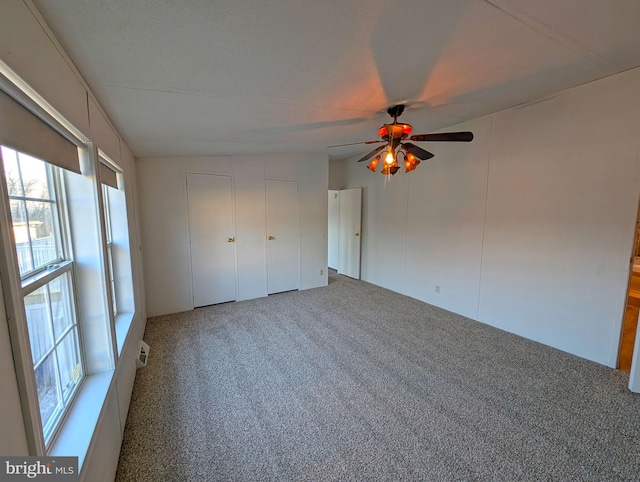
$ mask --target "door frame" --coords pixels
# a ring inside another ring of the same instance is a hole
[[[268,241],[267,237],[269,236],[268,227],[267,202],[267,185],[268,181],[287,182],[295,183],[297,187],[298,209],[298,217],[297,221],[298,233],[298,271],[297,290],[300,290],[302,283],[302,226],[301,217],[302,219],[302,204],[300,184],[300,180],[268,177],[264,177],[264,196],[265,200],[264,209],[265,216],[264,217],[264,240],[264,252],[265,282],[265,292],[268,296],[271,294],[278,294],[276,293],[269,293],[269,276]]]
[[[629,293],[631,286],[631,281],[633,273],[633,267],[636,251],[636,247],[640,240],[640,229],[638,228],[640,221],[640,195],[638,204],[637,202],[636,215],[634,226],[634,231],[633,244],[630,256],[629,268],[625,294],[625,301],[623,309],[622,319],[616,361],[616,368],[618,367],[622,336],[624,328],[628,301],[629,301]],[[631,391],[640,393],[640,320],[636,328],[635,339],[631,364],[628,387]]]
[[[327,268],[331,268],[337,271],[339,267],[340,237],[340,215],[339,211],[340,201],[340,190],[334,190],[328,189],[328,222],[327,243],[328,245]],[[334,249],[338,252],[334,252],[336,264],[334,267],[330,265],[331,258],[330,254],[332,250],[331,242],[332,238],[330,234],[332,224],[331,220],[335,221],[335,229],[334,238],[337,245]],[[334,199],[337,199],[337,219],[332,219],[331,212],[332,212],[330,204],[331,204],[330,197],[333,192],[334,194]]]
[[[363,194],[363,187],[356,187],[352,188],[340,189],[340,210],[339,233],[339,262],[338,273],[356,279],[360,280],[362,276],[362,216]],[[344,268],[348,261],[343,255],[343,246],[348,243],[348,239],[351,239],[353,230],[351,230],[347,233],[343,232],[343,199],[345,198],[344,193],[348,191],[359,191],[359,208],[358,217],[359,215],[358,231],[352,235],[358,238],[358,244],[357,277],[351,276],[352,273],[348,274],[343,271]]]
[[[191,245],[192,247],[189,213],[189,198],[187,180],[189,174],[217,176],[222,177],[228,177],[231,181],[231,201],[232,207],[231,211],[233,235],[235,239],[234,254],[233,258],[235,278],[234,286],[235,290],[235,299],[237,300],[239,290],[238,269],[237,228],[236,215],[236,211],[235,207],[236,203],[235,184],[233,175],[229,173],[224,173],[210,172],[198,170],[185,170],[183,173],[183,183],[185,204],[186,224],[186,233],[189,245],[189,273],[191,281],[189,286],[190,290],[190,294],[191,310],[195,309],[193,278],[193,263]]]

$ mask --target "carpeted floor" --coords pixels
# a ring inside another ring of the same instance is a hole
[[[640,479],[640,397],[626,390],[627,375],[385,290],[340,276],[332,276],[327,288],[279,294],[263,299],[224,304],[148,320],[145,338],[151,347],[149,365],[137,373],[116,480],[126,481],[393,480],[456,481],[460,480],[595,481]]]

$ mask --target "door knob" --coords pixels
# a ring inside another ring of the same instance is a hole
[[[269,235],[267,239],[269,240],[273,240],[276,238],[273,236]]]
[[[356,231],[355,236],[359,236],[360,235],[358,231],[357,233]]]
[[[227,240],[230,244],[231,243],[235,242],[235,237],[228,237]]]

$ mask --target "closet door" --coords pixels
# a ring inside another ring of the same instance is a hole
[[[269,294],[299,289],[300,283],[300,215],[298,183],[294,181],[288,181],[266,180],[266,209],[267,231],[267,290]]]
[[[233,197],[231,177],[215,175],[187,173],[187,188],[193,293],[193,305],[197,307],[236,300],[236,266],[235,235],[233,215]]]

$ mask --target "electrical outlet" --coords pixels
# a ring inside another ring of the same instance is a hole
[[[322,276],[324,274],[324,270],[322,268],[320,271],[320,275]]]
[[[441,290],[440,285],[435,285],[435,291],[436,293],[440,293]]]

